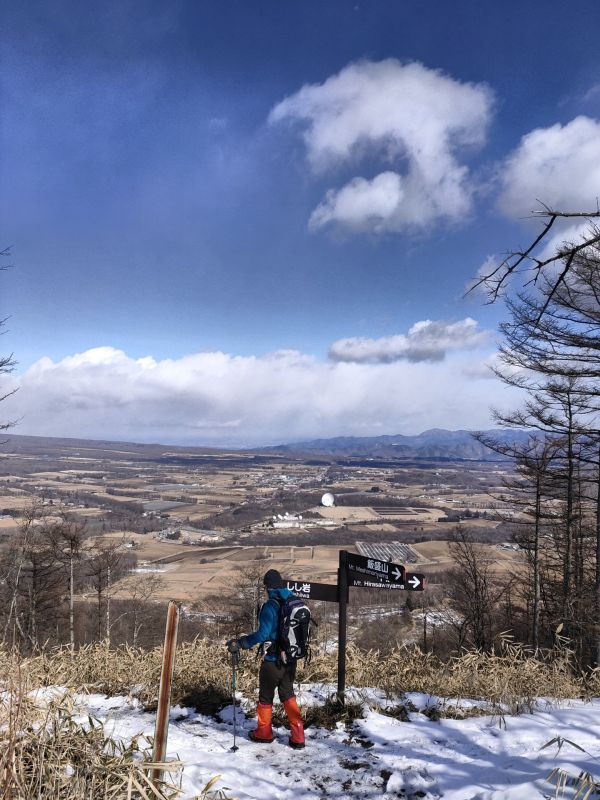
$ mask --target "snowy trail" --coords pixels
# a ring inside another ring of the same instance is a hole
[[[232,741],[231,707],[223,710],[221,722],[180,707],[172,708],[167,756],[185,761],[183,780],[184,798],[192,798],[215,773],[222,776],[219,786],[242,800],[315,800],[319,798],[401,798],[405,800],[534,800],[554,797],[554,789],[545,779],[554,767],[561,766],[574,775],[586,769],[600,780],[600,699],[589,703],[571,701],[530,714],[503,718],[485,716],[466,719],[433,721],[420,712],[411,712],[406,722],[369,710],[348,729],[340,723],[336,729],[308,728],[306,750],[294,751],[287,747],[287,729],[276,729],[276,742],[259,746],[247,740],[247,732],[255,726],[255,719],[246,720],[238,707],[238,753],[230,752]],[[88,712],[107,723],[114,736],[128,738],[140,732],[152,735],[155,715],[143,712],[134,701],[95,695],[80,699]],[[570,739],[588,752],[586,754],[566,744],[557,756],[556,748],[539,749],[555,735]],[[319,702],[323,687],[308,687],[302,694],[307,704]],[[410,696],[412,703],[423,708],[431,698]]]

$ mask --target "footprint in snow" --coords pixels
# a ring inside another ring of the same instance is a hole
[[[394,797],[402,798],[402,800],[437,800],[442,796],[437,790],[437,781],[429,773],[425,766],[409,766],[409,767],[393,772],[387,781],[385,788],[385,794]]]

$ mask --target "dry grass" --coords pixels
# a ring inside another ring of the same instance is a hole
[[[144,736],[134,737],[130,742],[116,741],[108,735],[102,722],[89,716],[83,717],[77,707],[72,689],[62,688],[44,692],[39,689],[38,676],[15,658],[7,662],[10,667],[0,700],[0,799],[9,800],[174,800],[181,795],[179,776],[183,765],[177,761],[155,763],[151,757],[152,741]],[[213,788],[218,776],[204,788],[198,797],[207,800],[227,797],[223,792]],[[153,782],[150,777],[154,769],[161,769],[161,779]]]
[[[374,687],[383,689],[389,697],[408,692],[420,692],[451,698],[462,697],[485,700],[516,712],[530,708],[535,697],[582,698],[600,695],[600,669],[581,675],[574,670],[572,652],[564,644],[534,656],[524,648],[505,639],[498,653],[467,652],[446,662],[412,647],[399,647],[383,655],[374,649],[366,653],[351,645],[347,649],[347,685],[355,687]],[[26,668],[31,685],[40,687],[60,685],[74,689],[136,696],[150,709],[155,704],[161,665],[161,648],[146,650],[127,646],[111,649],[104,642],[72,652],[68,647],[45,651],[21,663],[14,654],[0,650],[0,675],[9,675]],[[230,695],[231,666],[226,648],[213,640],[197,639],[180,645],[177,652],[173,684],[173,702],[193,704],[209,713],[225,702]],[[308,666],[300,665],[297,681],[335,683],[337,674],[337,652],[316,655]],[[252,653],[244,653],[240,661],[237,686],[242,693],[252,696],[257,684],[258,663]]]
[[[158,788],[152,788],[148,775],[151,769],[150,742],[140,737],[126,744],[111,740],[100,721],[78,718],[73,695],[78,691],[136,695],[149,709],[155,705],[161,665],[161,647],[149,651],[127,647],[111,649],[104,642],[73,652],[68,648],[49,650],[24,660],[14,653],[0,650],[0,675],[6,676],[0,688],[0,800],[150,800],[172,800],[179,796],[178,763],[164,765],[164,780]],[[376,650],[365,653],[350,645],[347,656],[347,685],[354,687],[378,687],[390,697],[418,691],[444,698],[469,698],[485,700],[498,713],[532,711],[537,697],[582,698],[600,695],[600,669],[581,676],[574,671],[572,653],[563,643],[555,649],[534,656],[506,639],[497,653],[468,652],[445,663],[417,648],[399,648],[382,655]],[[192,705],[210,714],[230,698],[230,665],[226,649],[207,639],[181,644],[177,652],[172,701]],[[337,653],[318,654],[309,666],[299,668],[298,681],[336,684]],[[339,720],[351,721],[361,707],[341,709],[332,702],[312,713],[311,724],[330,725]],[[250,697],[256,688],[258,665],[251,654],[242,655],[236,687]],[[454,705],[439,703],[434,709],[440,716],[464,713]],[[222,793],[208,785],[201,797],[225,797]],[[59,686],[64,690],[44,692],[39,689]]]
[[[30,800],[89,800],[123,798],[171,800],[179,795],[178,787],[166,777],[154,787],[148,773],[154,767],[148,749],[150,743],[134,739],[128,744],[111,740],[99,721],[89,718],[84,723],[79,721],[71,692],[64,691],[40,698],[31,693],[21,684],[13,686],[5,695],[0,706],[1,733],[0,780],[0,796],[7,799]],[[180,763],[160,765],[168,774],[180,770]]]
[[[469,698],[487,701],[492,706],[516,713],[533,708],[537,697],[570,698],[586,698],[600,695],[600,670],[595,670],[583,675],[576,672],[572,653],[564,643],[554,649],[533,655],[524,648],[505,638],[498,653],[467,652],[445,662],[416,648],[399,647],[383,656],[377,651],[363,653],[352,647],[348,648],[347,671],[347,684],[356,687],[376,687],[384,690],[389,697],[407,692],[420,692],[447,698]],[[309,680],[335,681],[336,654],[332,653],[324,659],[316,659],[311,666]]]

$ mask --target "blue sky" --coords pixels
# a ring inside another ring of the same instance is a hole
[[[416,432],[430,425],[480,427],[502,388],[483,376],[503,309],[463,295],[465,286],[485,261],[526,240],[531,230],[521,218],[541,200],[580,208],[595,203],[600,190],[600,52],[597,45],[600,9],[597,2],[417,2],[259,2],[6,2],[3,7],[1,216],[3,244],[12,245],[15,268],[1,276],[0,314],[12,317],[4,342],[17,356],[19,392],[3,412],[22,419],[16,432],[237,445],[345,433]]]

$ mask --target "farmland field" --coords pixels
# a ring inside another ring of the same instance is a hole
[[[428,461],[420,472],[417,463],[367,466],[361,461],[339,465],[242,453],[224,453],[146,445],[109,444],[10,436],[0,457],[0,539],[6,547],[19,529],[24,512],[34,504],[48,515],[62,511],[84,520],[91,540],[121,542],[137,563],[138,574],[158,574],[163,581],[157,597],[191,601],[232,589],[246,573],[274,567],[288,578],[335,583],[340,548],[409,564],[433,577],[452,566],[446,539],[462,514],[469,514],[466,523],[479,539],[482,553],[500,573],[519,570],[521,554],[497,546],[507,535],[503,530],[503,512],[511,503],[498,498],[498,487],[508,467],[482,462],[450,464],[446,459],[436,472]],[[335,494],[335,506],[323,507],[319,501],[325,491]],[[128,594],[126,579],[114,588],[119,596]]]

